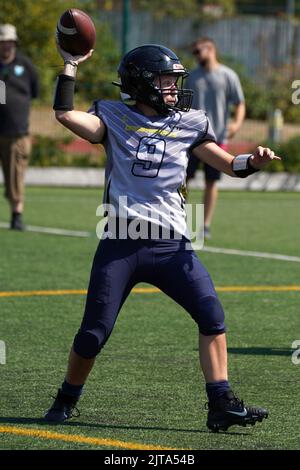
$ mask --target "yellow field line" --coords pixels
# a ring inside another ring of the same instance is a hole
[[[86,294],[87,291],[84,289],[80,290],[50,290],[22,291],[0,292],[0,297],[21,297],[42,296],[49,296],[70,295],[82,295]]]
[[[288,285],[276,286],[263,285],[259,286],[224,286],[216,287],[217,292],[283,292],[300,291],[300,285]],[[21,297],[44,296],[76,295],[85,295],[87,291],[84,289],[69,289],[67,290],[44,290],[22,291],[16,291],[0,292],[0,298],[9,297]],[[162,292],[157,288],[135,288],[131,291],[134,293],[158,293]]]
[[[71,295],[85,295],[88,291],[85,289],[69,289],[67,290],[50,290],[22,291],[18,291],[0,292],[0,297],[21,297],[42,296],[48,296]],[[134,293],[155,293],[162,292],[157,288],[135,288],[131,291]]]
[[[267,291],[274,292],[279,291],[277,292],[292,291],[300,291],[300,285],[293,285],[271,286],[267,285],[263,286],[264,285],[260,286],[232,286],[216,287],[216,290],[220,292],[260,292]]]
[[[79,435],[58,433],[54,432],[46,431],[38,429],[22,428],[6,426],[0,426],[0,433],[4,433],[17,435],[31,437],[47,439],[52,440],[57,440],[75,443],[80,443],[98,446],[113,447],[135,450],[179,450],[169,447],[164,447],[153,445],[146,445],[138,443],[115,440],[100,438],[90,437]]]

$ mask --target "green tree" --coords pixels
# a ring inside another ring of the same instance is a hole
[[[224,15],[231,15],[235,13],[235,0],[199,0],[198,4],[199,3],[204,5],[202,6],[210,6],[219,7],[222,13],[222,17]]]
[[[144,0],[138,0],[134,3],[138,9],[143,9],[148,10],[152,12],[156,18],[162,18],[168,16],[175,18],[182,18],[191,16],[194,14],[196,14],[199,9],[198,0],[184,0],[186,1],[178,0],[174,0],[170,2],[163,2],[160,0],[150,0],[152,1]]]
[[[82,65],[79,71],[79,81],[85,83],[88,78],[88,84],[78,89],[83,90],[83,98],[91,100],[92,94],[97,88],[99,97],[103,97],[105,92],[109,98],[109,93],[114,94],[113,85],[108,90],[107,83],[111,80],[119,60],[119,53],[108,28],[100,22],[97,1],[89,0],[18,0],[12,1],[0,0],[0,23],[11,23],[17,27],[20,49],[30,57],[38,70],[41,82],[41,99],[50,102],[53,95],[53,89],[55,77],[62,67],[62,60],[56,51],[55,36],[56,24],[62,13],[69,8],[79,8],[90,14],[94,21],[97,32],[97,42],[93,56],[89,61]]]
[[[215,7],[219,7],[222,15],[234,14],[235,8],[235,0],[184,0],[186,1],[178,0],[174,0],[171,2],[161,2],[161,0],[151,0],[151,2],[144,0],[138,0],[134,3],[138,8],[150,10],[156,17],[161,18],[167,16],[178,18],[182,18],[191,17],[201,19],[206,6]]]
[[[271,15],[279,15],[283,16],[287,14],[288,6],[288,0],[263,0],[265,1],[257,0],[235,0],[236,8],[237,12],[242,14]],[[294,3],[295,10],[295,14],[299,16],[300,12],[300,0],[295,0]]]

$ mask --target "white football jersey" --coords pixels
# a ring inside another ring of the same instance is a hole
[[[108,204],[108,216],[111,215],[109,208],[111,204],[117,216],[122,217],[144,219],[181,234],[187,236],[186,220],[184,206],[184,198],[180,191],[185,184],[188,160],[191,149],[205,141],[216,141],[215,136],[205,112],[200,110],[191,110],[187,112],[174,112],[167,116],[159,115],[149,117],[143,114],[134,106],[129,106],[121,102],[100,100],[95,102],[89,112],[99,117],[105,124],[107,130],[103,142],[107,156],[107,162],[105,176],[106,181],[104,203]]]

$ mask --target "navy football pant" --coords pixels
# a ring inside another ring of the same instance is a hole
[[[211,278],[193,250],[185,250],[185,240],[117,240],[105,239],[100,242],[94,258],[91,274],[83,320],[80,329],[75,337],[73,347],[75,352],[85,358],[91,358],[96,356],[109,338],[120,310],[131,290],[137,283],[142,282],[150,283],[160,289],[184,308],[198,324],[199,330],[203,335],[211,335],[220,334],[225,331],[223,310],[214,288]]]

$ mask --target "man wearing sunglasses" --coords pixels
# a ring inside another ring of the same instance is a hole
[[[242,125],[245,115],[245,107],[244,96],[240,81],[236,73],[231,69],[218,61],[216,44],[212,39],[203,37],[195,41],[192,45],[192,52],[200,66],[193,70],[187,79],[186,86],[194,91],[192,107],[195,109],[202,109],[206,111],[216,135],[218,145],[227,151],[227,141],[235,135]],[[220,178],[221,172],[204,163],[205,182],[204,199],[204,236],[207,240],[211,238],[210,228],[218,196],[217,182]],[[187,181],[193,178],[198,167],[199,161],[191,154],[187,171]],[[233,107],[233,115],[230,124],[228,121],[231,107]]]

